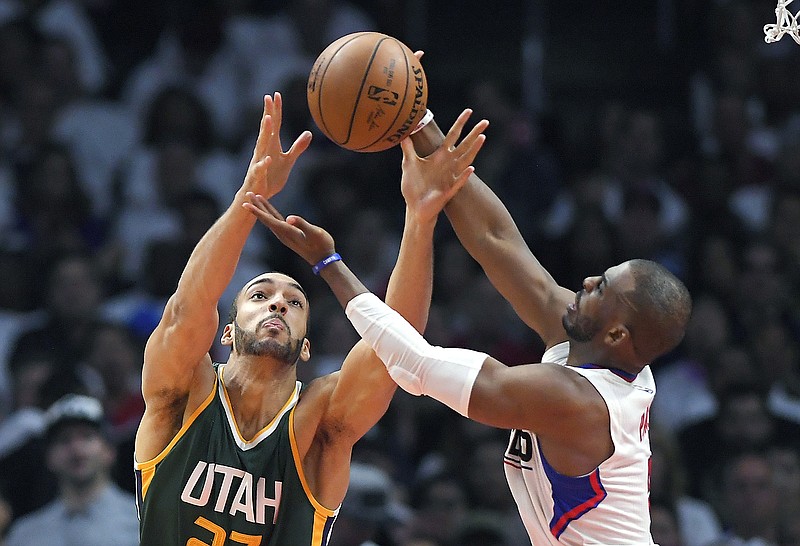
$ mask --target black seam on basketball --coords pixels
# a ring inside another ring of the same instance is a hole
[[[347,139],[342,143],[345,144],[349,142],[352,132],[352,128],[355,120],[355,116],[362,97],[364,86],[369,74],[374,61],[374,59],[383,41],[387,40],[389,38],[381,38],[375,45],[369,60],[363,73],[362,80],[358,90],[356,100],[353,106],[348,127]]]
[[[333,136],[333,132],[328,128],[322,108],[323,87],[325,80],[325,74],[327,71],[336,55],[341,51],[343,47],[359,37],[367,33],[368,32],[362,32],[354,35],[333,52],[327,62],[321,75],[317,99],[317,109],[323,127],[323,131],[335,142],[340,145],[345,144],[349,138],[351,128],[348,131],[347,139],[342,142],[338,142]],[[352,126],[352,121],[350,127]]]
[[[411,77],[411,72],[409,64],[409,61],[402,44],[398,41],[390,37],[381,39],[378,46],[385,40],[390,39],[399,46],[406,65],[405,76],[406,74],[405,86],[405,90],[400,108],[397,109],[395,116],[385,132],[372,142],[359,148],[354,148],[354,151],[359,151],[364,150],[374,145],[383,139],[386,135],[390,133],[400,115],[404,110],[405,103],[409,94],[408,91],[409,82]],[[370,65],[373,64],[371,60]],[[377,51],[377,46],[376,49],[374,53]],[[359,92],[359,98],[361,95]]]

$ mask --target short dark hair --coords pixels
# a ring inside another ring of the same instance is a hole
[[[631,334],[638,355],[648,362],[674,349],[683,339],[692,308],[692,299],[684,283],[665,267],[654,261],[642,259],[634,259],[629,262],[635,283],[634,290],[627,295],[635,309],[632,315],[636,323]]]

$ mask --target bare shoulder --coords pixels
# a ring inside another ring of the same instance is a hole
[[[553,364],[548,364],[551,374],[560,377],[559,383],[568,401],[563,407],[563,413],[551,421],[557,426],[542,425],[536,432],[539,437],[542,450],[550,464],[561,473],[574,476],[586,474],[598,466],[612,454],[614,449],[610,431],[610,416],[606,401],[589,379],[570,367]]]
[[[323,407],[326,400],[330,398],[338,382],[340,371],[335,372],[315,378],[304,386],[301,392],[300,400],[305,408],[307,405],[309,408],[321,405]]]
[[[340,372],[336,372],[315,378],[306,385],[302,389],[295,413],[295,434],[302,454],[306,451],[319,432],[319,428],[337,384]]]

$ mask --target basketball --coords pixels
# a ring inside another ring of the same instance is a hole
[[[308,79],[307,98],[310,112],[317,126],[331,141],[348,150],[359,152],[379,152],[395,146],[413,130],[426,112],[427,104],[427,81],[421,64],[408,47],[393,37],[377,32],[358,32],[341,37],[326,47],[314,63]]]

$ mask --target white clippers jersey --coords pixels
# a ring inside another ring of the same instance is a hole
[[[606,545],[651,545],[649,505],[649,409],[655,394],[655,384],[650,368],[646,366],[637,376],[621,371],[586,366],[571,368],[588,379],[603,397],[609,410],[611,435],[615,453],[590,474],[579,477],[569,477],[557,473],[542,456],[536,435],[526,431],[512,430],[504,462],[506,477],[533,545]],[[542,361],[565,365],[570,345],[566,342],[549,349],[543,356]]]

